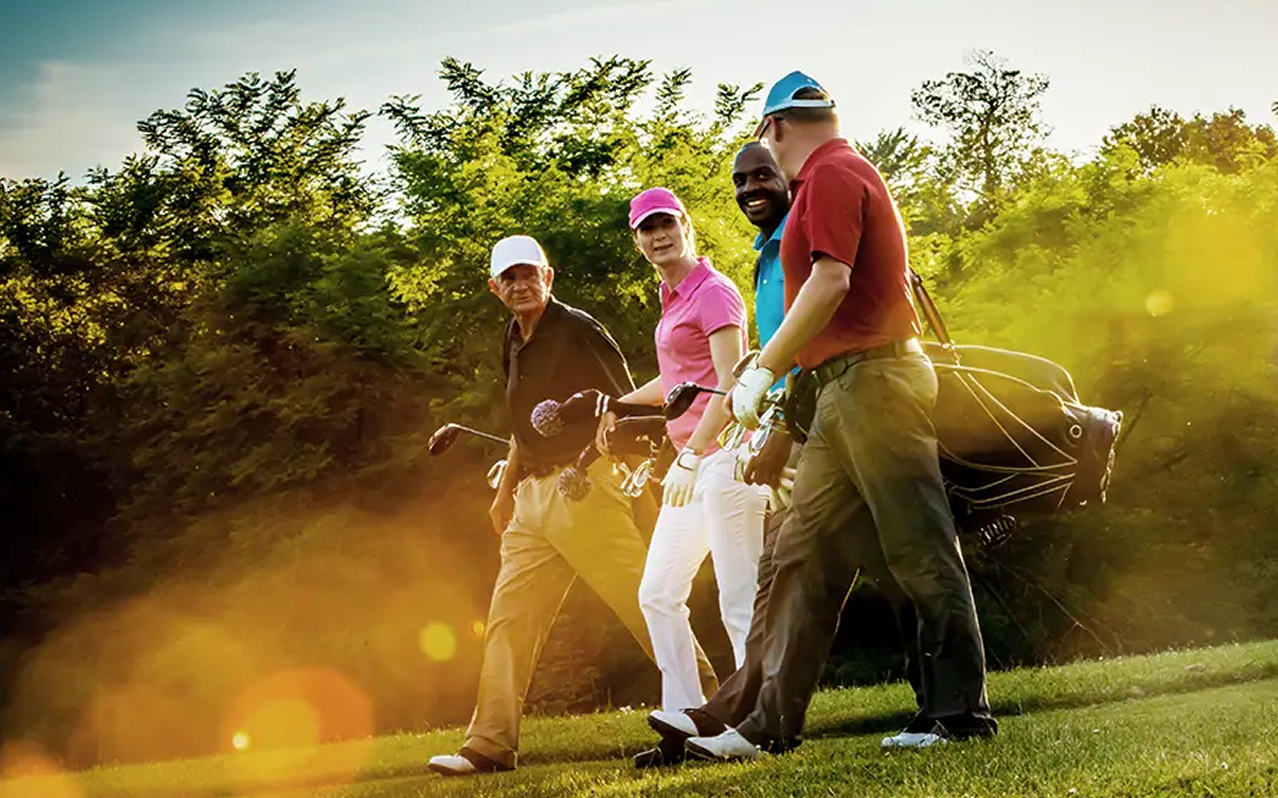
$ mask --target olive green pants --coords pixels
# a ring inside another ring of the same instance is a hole
[[[811,433],[799,456],[791,509],[779,531],[772,558],[772,582],[763,623],[762,681],[754,710],[736,729],[754,744],[785,751],[798,743],[807,710],[838,623],[841,607],[863,552],[877,544],[893,578],[917,610],[923,713],[936,720],[958,717],[972,723],[989,717],[983,645],[969,580],[939,470],[936,435],[931,418],[937,395],[937,379],[931,363],[920,353],[861,360],[822,380]]]

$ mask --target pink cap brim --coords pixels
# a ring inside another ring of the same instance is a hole
[[[684,212],[683,209],[676,207],[658,207],[646,210],[637,217],[630,221],[630,228],[634,230],[647,218],[655,214],[662,213],[668,214],[679,218]]]

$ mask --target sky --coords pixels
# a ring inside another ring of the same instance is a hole
[[[1241,107],[1252,122],[1278,123],[1269,108],[1278,98],[1278,0],[837,0],[578,0],[218,0],[0,0],[0,177],[53,177],[61,170],[78,181],[91,166],[117,167],[125,156],[142,148],[135,124],[157,109],[181,107],[190,88],[215,89],[253,70],[265,75],[296,67],[304,99],[346,98],[351,107],[375,110],[391,95],[419,94],[425,110],[442,108],[449,99],[437,75],[440,59],[452,55],[498,80],[524,71],[576,70],[594,56],[620,55],[652,61],[656,72],[692,67],[689,106],[709,112],[717,83],[768,84],[793,69],[803,69],[824,84],[839,104],[845,135],[858,140],[901,125],[921,134],[929,131],[911,118],[910,92],[924,81],[964,67],[963,57],[977,48],[992,50],[1015,68],[1046,75],[1052,82],[1041,103],[1053,147],[1087,155],[1109,128],[1156,104],[1190,115]],[[362,153],[371,168],[381,168],[394,131],[383,121],[371,122]]]

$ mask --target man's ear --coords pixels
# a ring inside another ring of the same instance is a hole
[[[543,279],[548,290],[552,287],[554,276],[554,269],[548,265],[544,267],[545,274]]]
[[[491,278],[488,281],[488,286],[492,294],[500,298],[500,293],[495,279]]]

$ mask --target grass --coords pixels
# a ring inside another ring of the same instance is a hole
[[[369,798],[499,796],[840,796],[1257,796],[1278,794],[1278,640],[995,673],[990,676],[990,694],[1002,726],[998,739],[921,752],[882,752],[877,743],[884,732],[896,730],[907,718],[912,701],[904,684],[825,691],[814,700],[804,745],[792,753],[742,765],[693,764],[654,772],[635,772],[625,758],[654,741],[641,711],[604,713],[567,718],[531,718],[525,725],[521,766],[516,772],[471,779],[443,779],[424,770],[429,755],[453,752],[462,743],[460,730],[396,736],[319,747],[90,770],[80,774],[0,781],[0,798],[212,798],[216,796]]]

